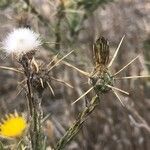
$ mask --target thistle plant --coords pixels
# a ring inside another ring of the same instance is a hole
[[[3,42],[3,49],[9,54],[13,55],[21,65],[23,70],[23,74],[24,74],[27,86],[26,93],[29,116],[30,126],[29,130],[30,136],[31,145],[30,146],[33,150],[37,149],[37,150],[42,148],[42,143],[41,124],[42,115],[41,102],[42,98],[41,93],[42,95],[42,90],[39,90],[40,87],[38,86],[38,82],[39,82],[35,75],[37,75],[39,70],[35,60],[34,61],[34,56],[38,48],[41,44],[40,35],[31,30],[27,28],[18,28],[20,29],[15,29],[10,33],[8,35],[4,41]]]
[[[55,148],[55,150],[59,150],[64,149],[67,143],[68,143],[74,138],[81,128],[82,128],[83,124],[87,118],[94,110],[100,103],[100,101],[102,94],[105,94],[112,90],[113,92],[122,105],[125,110],[128,114],[129,115],[129,119],[136,124],[138,124],[133,118],[132,116],[135,112],[135,110],[131,109],[132,108],[124,104],[117,92],[118,91],[124,94],[129,95],[129,93],[121,89],[114,86],[115,82],[118,78],[115,76],[125,69],[136,60],[139,58],[139,55],[132,60],[122,68],[120,70],[113,74],[110,72],[109,67],[111,67],[116,57],[125,36],[123,36],[113,57],[111,61],[109,63],[109,44],[107,40],[103,37],[101,37],[93,44],[94,68],[92,72],[90,73],[84,71],[79,69],[72,65],[65,62],[63,63],[66,65],[74,69],[89,78],[89,83],[92,87],[71,104],[73,105],[81,99],[86,95],[92,90],[94,90],[95,94],[91,100],[90,100],[88,105],[79,114],[76,120],[73,124],[67,131],[61,139],[60,139]],[[150,131],[150,129],[148,125],[136,111],[136,117],[140,119],[141,121],[141,126],[147,130],[148,131]],[[150,76],[148,75],[144,75],[146,76],[136,76],[122,77],[121,79],[143,78],[149,78]]]
[[[36,53],[39,48],[42,44],[40,37],[40,35],[31,30],[27,28],[19,28],[10,33],[3,42],[3,48],[8,54],[13,56],[18,62],[21,66],[23,70],[1,66],[0,68],[7,69],[14,71],[19,72],[24,75],[25,80],[25,87],[24,87],[26,94],[26,102],[28,106],[28,122],[17,114],[13,115],[8,115],[7,119],[3,121],[0,126],[0,135],[8,137],[15,138],[22,135],[24,130],[27,128],[27,124],[29,125],[28,132],[29,134],[28,139],[29,143],[26,144],[29,149],[34,150],[41,150],[45,148],[44,136],[42,130],[42,125],[43,113],[41,105],[42,100],[42,96],[44,89],[48,87],[54,96],[54,91],[50,84],[50,81],[53,80],[60,82],[72,88],[70,84],[59,79],[57,79],[51,76],[50,73],[52,69],[62,62],[64,64],[74,69],[88,78],[90,86],[92,87],[88,90],[76,100],[71,104],[73,105],[81,99],[93,89],[95,93],[87,105],[79,114],[76,120],[54,147],[55,150],[60,150],[64,149],[67,144],[72,141],[75,136],[79,132],[87,118],[94,110],[100,103],[101,97],[102,94],[106,94],[111,91],[114,93],[117,98],[121,103],[123,107],[129,115],[130,120],[136,124],[136,122],[132,116],[133,110],[123,102],[117,92],[120,92],[124,94],[129,95],[129,93],[119,88],[115,87],[115,80],[125,79],[150,77],[150,76],[132,76],[119,78],[115,77],[122,71],[139,58],[139,55],[133,59],[116,73],[111,73],[110,69],[116,57],[122,43],[124,36],[122,38],[111,61],[109,61],[109,43],[104,37],[100,37],[93,45],[93,51],[94,69],[89,73],[79,69],[64,60],[67,56],[69,56],[73,51],[70,52],[58,60],[58,54],[52,59],[53,60],[44,66],[45,67],[39,65],[35,58]],[[146,122],[137,114],[139,113],[133,114],[139,117],[142,123],[142,127],[150,131],[150,129]]]
[[[26,103],[28,107],[28,118],[29,126],[28,130],[29,132],[29,136],[28,140],[29,142],[27,145],[28,148],[34,150],[40,150],[45,148],[43,132],[42,131],[42,125],[43,113],[41,105],[42,99],[42,94],[45,88],[49,87],[49,88],[53,95],[54,95],[54,91],[51,86],[49,82],[52,80],[62,83],[72,88],[73,87],[69,84],[59,79],[54,78],[49,75],[50,71],[56,66],[64,59],[74,51],[70,52],[55,63],[54,64],[55,58],[49,63],[44,67],[39,65],[36,61],[35,59],[35,55],[42,43],[40,37],[41,36],[28,28],[17,28],[19,29],[14,29],[14,31],[10,32],[4,40],[3,43],[3,48],[8,55],[12,55],[14,60],[15,58],[20,65],[21,65],[22,69],[23,70],[18,70],[18,69],[1,66],[0,68],[6,69],[18,72],[24,75],[24,78],[23,83],[25,83],[24,89],[26,94]],[[0,125],[1,133],[3,135],[4,135],[8,132],[9,133],[14,133],[17,126],[19,127],[19,124],[15,124],[18,122],[22,125],[22,130],[26,127],[25,123],[21,120],[18,121],[18,118],[12,117],[8,123]],[[6,125],[9,123],[10,125],[10,122],[14,124],[14,129]],[[9,129],[12,131],[5,131]],[[12,118],[16,118],[13,121]],[[17,136],[17,132],[16,134],[13,136]],[[21,134],[19,131],[18,132]]]
[[[141,76],[137,75],[120,77],[119,74],[135,61],[138,60],[140,55],[138,55],[118,71],[114,73],[110,70],[114,63],[119,51],[124,38],[123,36],[111,60],[109,58],[109,42],[103,37],[98,38],[93,45],[93,58],[94,64],[93,69],[89,72],[80,69],[71,64],[69,61],[64,59],[74,52],[72,51],[60,58],[59,54],[56,55],[57,50],[61,50],[63,42],[69,47],[72,48],[70,45],[74,46],[78,39],[80,31],[85,29],[84,22],[89,16],[93,15],[95,10],[100,6],[113,0],[96,0],[92,1],[88,0],[67,0],[49,1],[49,3],[53,3],[52,7],[56,7],[56,12],[53,12],[56,20],[52,22],[41,13],[37,6],[32,4],[30,0],[23,0],[19,6],[25,6],[21,4],[26,4],[26,9],[20,9],[26,11],[27,14],[37,16],[34,18],[38,18],[38,24],[41,30],[40,22],[46,31],[49,31],[48,36],[52,34],[52,36],[45,38],[46,39],[50,38],[53,40],[53,34],[55,37],[54,47],[50,47],[47,40],[43,43],[39,34],[36,33],[28,28],[23,28],[15,29],[9,33],[2,43],[3,48],[7,55],[12,56],[12,59],[17,61],[21,69],[5,66],[0,66],[0,68],[13,71],[21,74],[24,79],[22,82],[23,90],[26,95],[25,102],[27,105],[27,118],[17,112],[8,114],[0,120],[0,138],[10,140],[14,142],[15,140],[15,144],[3,146],[2,142],[0,142],[0,149],[15,149],[23,150],[27,149],[36,150],[44,150],[49,148],[45,137],[43,133],[43,120],[46,120],[43,116],[43,110],[41,104],[43,97],[43,91],[48,88],[53,96],[55,96],[55,90],[51,85],[51,81],[58,82],[70,88],[74,87],[64,80],[52,77],[51,72],[56,67],[61,64],[68,66],[85,76],[88,81],[90,88],[78,98],[76,100],[72,100],[72,107],[76,106],[76,103],[89,93],[93,91],[93,95],[87,102],[85,107],[81,111],[74,122],[65,133],[58,141],[59,142],[53,144],[53,149],[58,150],[66,149],[67,144],[73,140],[75,136],[79,133],[83,125],[91,114],[101,103],[102,95],[112,92],[123,106],[123,110],[126,112],[131,124],[138,128],[146,129],[147,132],[150,133],[150,128],[145,119],[140,116],[138,112],[121,98],[119,93],[124,94],[130,97],[130,93],[121,89],[116,86],[116,81],[133,79],[138,78],[149,78],[149,75]],[[47,64],[44,62],[42,66],[36,58],[36,54],[41,51],[41,45],[48,50],[54,51],[52,60]],[[25,18],[23,21],[18,22],[18,26],[24,27],[30,25]],[[15,1],[10,3],[15,7]],[[67,34],[63,34],[65,30]]]

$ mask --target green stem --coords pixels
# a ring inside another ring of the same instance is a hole
[[[73,139],[82,127],[82,126],[86,119],[93,111],[99,103],[100,101],[98,96],[94,96],[96,97],[93,97],[88,106],[79,114],[77,119],[73,124],[67,131],[63,137],[59,140],[55,148],[53,149],[56,150],[62,150],[66,145],[68,143]]]
[[[24,69],[24,73],[27,78],[27,99],[29,115],[30,125],[30,129],[29,131],[31,143],[31,149],[34,150],[41,150],[42,148],[42,137],[41,128],[42,110],[41,105],[42,95],[42,91],[40,94],[35,88],[33,84],[34,82],[34,72],[31,68],[31,60],[25,55],[21,58],[20,63]]]

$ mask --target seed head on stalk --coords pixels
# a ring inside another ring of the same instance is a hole
[[[92,90],[94,89],[95,93],[98,95],[104,93],[102,94],[109,92],[111,89],[117,98],[121,103],[124,108],[125,106],[117,93],[117,91],[118,91],[127,95],[129,95],[129,93],[119,88],[115,87],[114,88],[115,80],[125,79],[140,78],[146,78],[150,77],[149,75],[141,76],[134,76],[117,78],[116,76],[125,69],[136,60],[139,58],[139,55],[137,56],[128,63],[123,67],[115,73],[113,75],[109,70],[109,68],[112,66],[113,62],[114,62],[119,50],[125,36],[123,36],[115,52],[113,57],[109,63],[109,44],[108,42],[104,37],[100,37],[93,45],[93,52],[94,68],[92,72],[90,73],[84,71],[79,69],[74,66],[70,64],[64,63],[65,64],[70,67],[71,67],[79,72],[84,75],[88,77],[90,85],[92,85],[93,86],[82,95],[71,104],[73,104],[80,100],[82,98]]]
[[[99,104],[100,102],[100,98],[101,94],[104,94],[110,92],[108,91],[112,91],[125,109],[130,115],[130,117],[132,112],[131,112],[127,106],[123,103],[117,92],[118,91],[123,93],[127,95],[129,95],[129,93],[116,87],[114,87],[115,82],[118,78],[114,77],[116,76],[122,71],[125,69],[136,60],[139,56],[139,55],[132,60],[122,68],[120,70],[113,74],[109,71],[109,67],[111,67],[115,59],[120,48],[122,42],[124,38],[124,36],[123,36],[113,57],[111,61],[109,63],[109,45],[107,40],[103,37],[101,37],[94,43],[93,48],[94,63],[94,67],[93,72],[89,73],[78,68],[68,63],[63,61],[63,65],[64,64],[74,69],[85,76],[89,78],[89,83],[91,87],[76,100],[71,104],[75,104],[77,102],[87,94],[91,91],[94,90],[95,94],[89,102],[87,106],[80,112],[76,120],[72,125],[66,132],[63,137],[59,140],[55,148],[55,150],[59,150],[64,149],[67,143],[68,143],[74,138],[81,128],[89,115],[90,115]],[[123,77],[120,79],[128,79],[135,78],[150,77],[150,76],[134,76],[132,77]],[[144,127],[150,131],[146,123],[144,123]]]

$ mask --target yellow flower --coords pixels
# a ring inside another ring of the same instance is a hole
[[[23,133],[25,129],[27,126],[26,119],[24,117],[20,116],[19,116],[17,112],[16,112],[13,114],[6,115],[6,119],[4,120],[3,118],[2,121],[0,124],[0,136],[2,136],[8,138],[13,138],[20,137]]]

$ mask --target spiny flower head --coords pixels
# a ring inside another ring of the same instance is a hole
[[[6,115],[6,119],[2,119],[2,122],[0,124],[0,136],[8,138],[13,138],[20,137],[23,133],[27,126],[26,119],[24,117],[20,116],[19,116],[17,112],[16,112],[13,114]]]
[[[5,51],[6,51],[6,53],[10,54],[14,54],[19,55],[23,53],[24,54],[30,51],[35,50],[41,45],[41,42],[39,34],[36,33],[28,28],[17,28],[19,29],[14,29],[13,31],[9,33],[2,43],[3,46],[2,46]]]

